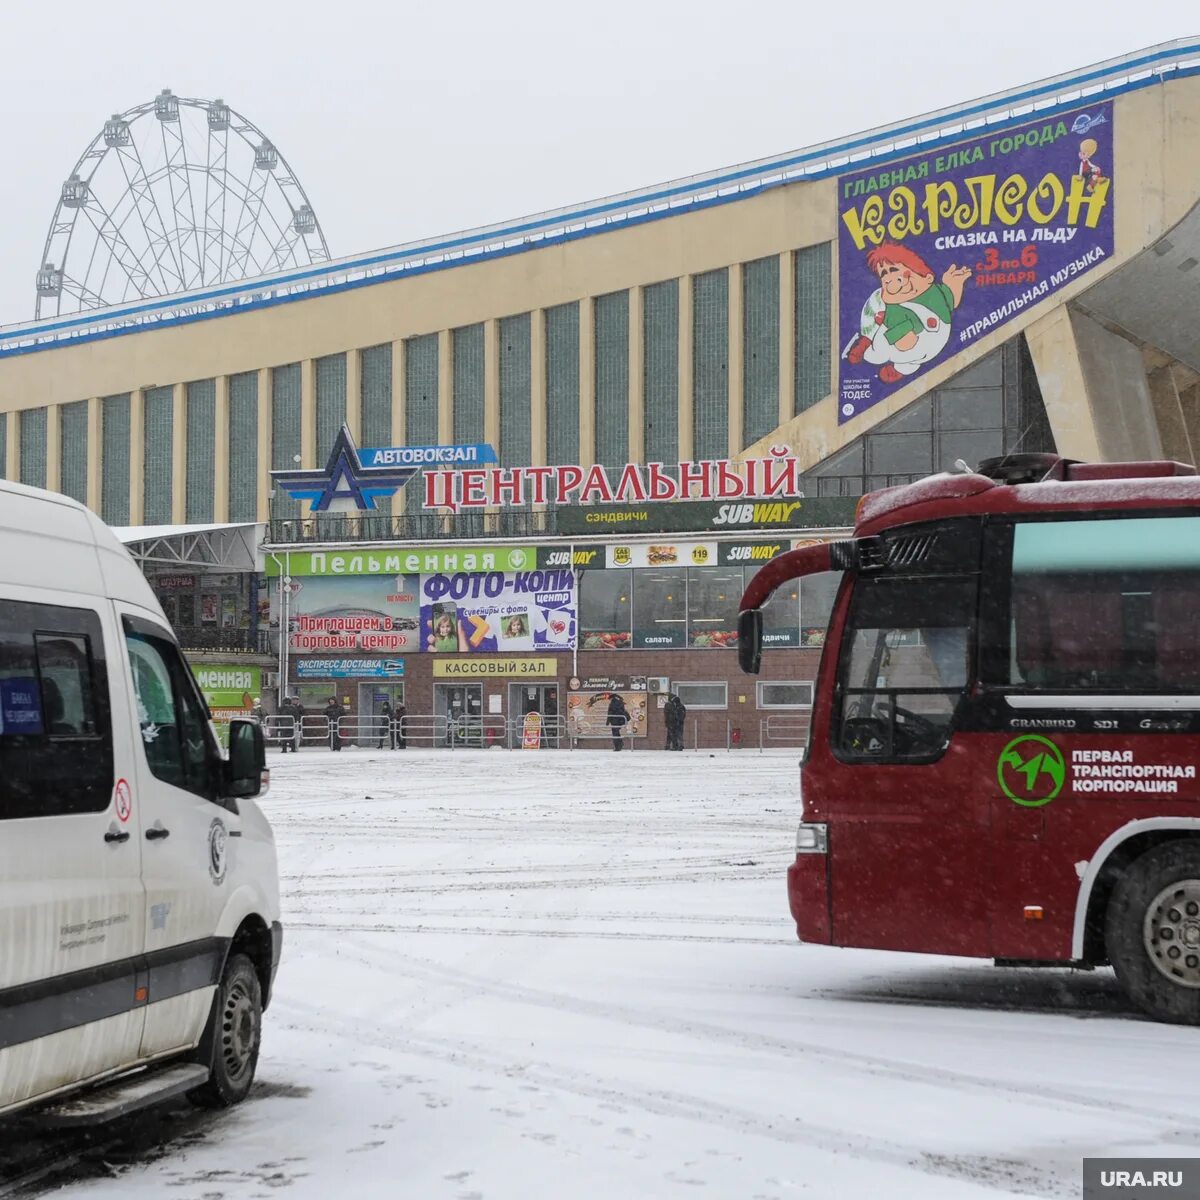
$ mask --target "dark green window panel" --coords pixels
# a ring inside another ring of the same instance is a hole
[[[824,243],[794,252],[795,288],[795,412],[802,412],[826,397],[832,387],[830,357],[833,299],[832,286],[831,243]]]
[[[7,447],[9,422],[16,419],[15,415],[5,413],[0,415],[0,478],[7,478]]]
[[[729,332],[728,309],[728,273],[726,268],[693,276],[693,460],[725,458],[728,452],[728,354]]]
[[[106,523],[116,526],[128,526],[130,518],[131,463],[130,458],[131,430],[131,396],[127,393],[105,397],[102,401],[101,418],[102,461],[101,492],[101,516]]]
[[[772,432],[778,426],[780,325],[779,314],[779,257],[769,256],[743,265],[743,446],[749,445]]]
[[[20,427],[19,460],[20,483],[43,489],[46,485],[47,431],[47,409],[41,408],[22,411],[19,415]]]
[[[439,338],[436,333],[407,339],[405,358],[405,404],[406,408],[405,443],[411,446],[439,444]],[[418,476],[404,488],[406,510],[413,514],[422,512],[422,478]]]
[[[597,297],[594,301],[595,352],[594,356],[595,402],[595,461],[607,467],[621,467],[628,461],[629,367],[629,295],[626,290]]]
[[[579,393],[580,371],[579,346],[579,303],[573,302],[545,310],[545,362],[547,397],[547,460],[550,465],[576,464],[579,457]]]
[[[301,381],[301,364],[296,363],[274,368],[271,373],[272,383],[271,411],[272,443],[272,469],[294,469],[300,465],[302,408]],[[294,500],[281,488],[275,486],[270,512],[274,519],[296,519],[300,512],[300,502]]]
[[[530,464],[532,452],[531,435],[531,316],[526,313],[501,319],[499,323],[499,363],[500,445],[498,449],[501,464],[505,466],[525,466]]]
[[[361,445],[368,447],[392,446],[392,344],[386,343],[362,350],[360,359],[361,381]]]
[[[318,465],[325,465],[337,436],[346,420],[346,361],[344,353],[317,359],[315,365],[316,440],[315,452]]]
[[[453,330],[452,338],[453,362],[453,420],[454,442],[460,444],[484,441],[484,327],[482,323]]]
[[[187,523],[206,523],[214,520],[215,458],[216,384],[214,379],[188,382],[186,390],[186,428],[187,434],[185,508]]]
[[[172,524],[172,501],[173,469],[172,454],[174,405],[172,386],[147,389],[144,395],[144,455],[143,459],[144,499],[143,520],[146,525]]]
[[[63,405],[60,409],[60,445],[59,450],[60,492],[82,503],[87,503],[88,469],[88,400]]]
[[[645,421],[644,440],[646,461],[674,464],[678,463],[678,280],[669,280],[645,287],[643,295],[644,386]]]
[[[258,520],[258,372],[248,372],[230,377],[229,383],[229,460],[228,464],[229,520],[237,522],[247,522]]]

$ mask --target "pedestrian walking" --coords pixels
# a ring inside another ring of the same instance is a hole
[[[406,749],[407,729],[407,718],[406,707],[403,702],[398,702],[395,707],[393,715],[393,725],[395,733],[393,744],[394,749]]]
[[[331,697],[324,711],[328,724],[328,731],[331,751],[338,751],[342,750],[342,741],[338,727],[338,723],[343,713],[342,708],[335,697]]]
[[[382,704],[378,716],[377,721],[379,732],[379,742],[377,748],[382,749],[386,741],[391,749],[395,749],[395,731],[392,710],[389,701],[385,699]]]
[[[624,730],[629,720],[629,714],[622,696],[614,691],[611,695],[607,712],[606,722],[611,728],[614,751],[620,751],[623,747]]]
[[[262,703],[261,697],[254,697],[250,717],[261,726],[265,727],[267,720],[267,714]]]

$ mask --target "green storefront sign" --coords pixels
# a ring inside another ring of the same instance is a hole
[[[701,501],[632,505],[565,506],[556,513],[559,534],[602,536],[606,534],[707,532],[724,533],[853,526],[857,501],[855,497],[815,497],[796,499],[740,500],[715,502]]]
[[[193,664],[192,669],[205,700],[212,710],[243,710],[252,707],[254,698],[261,696],[261,667],[236,664]]]
[[[421,574],[427,575],[462,572],[514,572],[532,570],[537,564],[537,552],[529,546],[449,546],[435,547],[370,547],[363,549],[350,547],[338,550],[295,552],[267,556],[265,570],[266,576],[277,577],[282,573],[297,577]]]

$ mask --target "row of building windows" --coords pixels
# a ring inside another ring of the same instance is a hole
[[[631,374],[640,370],[644,400],[643,435],[646,460],[672,462],[680,458],[680,312],[690,321],[693,458],[718,458],[764,436],[791,414],[780,409],[781,262],[792,271],[795,346],[792,411],[802,411],[828,394],[830,386],[831,249],[825,245],[640,288],[641,355],[632,353],[629,290],[549,308],[542,312],[547,463],[570,463],[580,459],[580,303],[591,305],[596,462],[619,467],[629,455]],[[142,393],[141,430],[133,430],[130,395],[103,397],[100,423],[101,513],[112,525],[129,523],[131,448],[141,441],[141,520],[150,525],[173,521],[175,389],[151,387]],[[498,329],[499,454],[503,465],[528,465],[533,456],[533,315],[526,313],[500,319]],[[182,482],[188,523],[213,521],[216,477],[216,380],[189,381],[184,390],[185,478]],[[227,432],[229,519],[257,519],[259,373],[230,376]],[[450,331],[451,433],[455,443],[485,440],[485,326],[480,322]],[[410,445],[439,443],[440,336],[431,333],[405,341],[403,439]],[[294,362],[268,372],[272,470],[298,466],[301,453],[302,365]],[[392,344],[358,350],[362,445],[386,445],[393,440]],[[347,412],[347,356],[339,353],[314,360],[315,461],[324,462]],[[61,406],[59,487],[82,502],[88,494],[88,401]],[[20,481],[39,487],[47,483],[47,412],[33,408],[15,416]],[[741,445],[730,446],[730,352],[731,273],[741,297]],[[280,491],[271,499],[272,518],[297,517],[299,505]],[[0,471],[7,459],[8,422],[0,418]],[[419,489],[409,488],[409,511],[420,509]],[[685,282],[690,291],[685,309],[679,292]]]
[[[738,605],[745,587],[760,567],[733,566],[670,568],[624,568],[581,572],[579,583],[580,648],[588,649],[728,648],[736,644]],[[817,647],[822,646],[840,576],[830,574],[814,576],[778,590],[764,608],[764,644],[773,647]]]

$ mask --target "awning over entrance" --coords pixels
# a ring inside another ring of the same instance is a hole
[[[259,547],[265,535],[265,523],[245,523],[143,526],[114,528],[113,532],[139,564],[160,563],[183,567],[214,567],[234,571],[252,571],[259,568]]]

